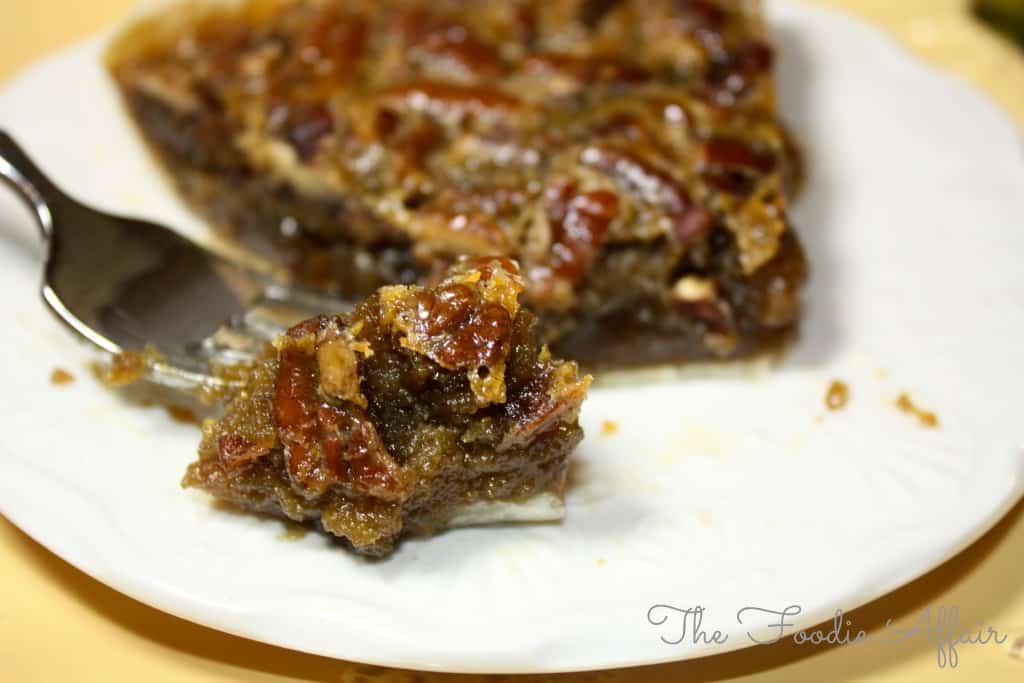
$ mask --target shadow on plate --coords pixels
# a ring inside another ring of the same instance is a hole
[[[833,185],[828,170],[820,161],[822,154],[819,147],[828,136],[822,132],[822,123],[814,102],[819,101],[815,93],[821,85],[822,71],[816,68],[802,34],[797,30],[784,24],[771,26],[773,40],[778,47],[777,84],[782,119],[789,129],[802,153],[804,168],[804,183],[791,211],[792,224],[805,250],[809,264],[810,276],[804,294],[805,310],[799,336],[787,351],[784,362],[802,366],[819,366],[827,363],[840,344],[839,331],[835,313],[840,301],[837,262],[839,255],[834,252],[832,228],[835,224],[832,211],[837,190]]]

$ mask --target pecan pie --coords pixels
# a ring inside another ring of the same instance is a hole
[[[396,285],[384,287],[344,316],[319,316],[295,326],[275,341],[272,354],[254,365],[243,386],[228,400],[222,419],[205,423],[198,461],[189,466],[183,483],[249,509],[314,524],[366,555],[386,555],[403,534],[427,534],[443,527],[501,521],[538,521],[560,519],[568,456],[584,435],[576,418],[591,378],[579,375],[575,363],[555,360],[538,339],[536,318],[518,304],[523,284],[514,262],[502,258],[459,261],[435,287]]]
[[[506,256],[520,261],[525,285],[524,300],[540,317],[540,335],[556,351],[592,364],[623,364],[741,356],[774,343],[796,324],[806,263],[787,219],[787,200],[795,173],[794,156],[776,116],[772,60],[757,0],[252,0],[181,5],[135,24],[111,46],[108,63],[131,112],[187,199],[224,230],[289,267],[296,277],[344,295],[361,296],[384,284],[430,282],[459,256]]]

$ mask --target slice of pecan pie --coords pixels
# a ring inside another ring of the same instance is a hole
[[[382,288],[346,316],[320,316],[293,327],[274,343],[274,352],[253,367],[244,387],[229,399],[222,419],[206,423],[198,460],[189,467],[183,483],[247,508],[317,525],[366,555],[386,555],[402,535],[429,533],[447,526],[512,521],[544,521],[562,518],[567,459],[583,435],[576,418],[591,378],[578,375],[575,363],[554,360],[537,339],[535,317],[518,305],[522,284],[516,264],[506,259],[478,259],[459,262],[438,285],[430,288],[398,285]]]
[[[264,0],[208,2],[178,5],[129,29],[110,49],[109,65],[135,119],[189,200],[221,227],[289,267],[299,278],[348,295],[363,295],[384,284],[426,282],[461,255],[515,257],[523,267],[525,301],[539,314],[543,338],[558,352],[592,363],[619,364],[736,356],[763,349],[796,324],[805,269],[803,254],[787,222],[787,196],[795,164],[777,118],[769,47],[757,0]]]

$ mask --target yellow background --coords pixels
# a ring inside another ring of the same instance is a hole
[[[0,681],[281,681],[476,681],[482,677],[421,674],[368,667],[288,651],[216,632],[158,612],[123,596],[70,567],[0,517]],[[883,647],[876,642],[835,648],[788,644],[751,649],[692,662],[622,671],[560,676],[561,681],[691,681],[740,680],[761,683],[798,681],[896,683],[959,680],[992,683],[1024,681],[1024,660],[1011,657],[1009,646],[962,647],[958,670],[939,670],[934,646],[919,638],[898,647]],[[1019,505],[1005,520],[968,551],[910,585],[847,616],[858,627],[877,632],[889,618],[908,626],[926,606],[958,605],[965,627],[980,622],[1024,638],[1024,505]],[[966,0],[814,0],[819,4],[844,7],[885,27],[919,54],[963,75],[983,87],[1024,123],[1024,57],[966,17]],[[28,61],[111,24],[124,14],[135,0],[0,0],[0,83]]]

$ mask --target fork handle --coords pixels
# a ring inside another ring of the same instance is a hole
[[[5,131],[0,130],[0,180],[6,181],[22,198],[36,217],[44,240],[49,239],[53,229],[53,214],[51,208],[70,200],[47,178],[26,153]]]

